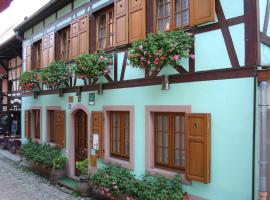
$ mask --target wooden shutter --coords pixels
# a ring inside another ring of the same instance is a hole
[[[31,71],[31,64],[32,66],[31,58],[32,60],[31,56],[32,50],[31,46],[32,45],[26,47],[26,71]]]
[[[49,49],[48,51],[49,43],[49,36],[46,36],[42,38],[42,67],[46,67],[47,66],[49,62],[48,60],[49,56],[48,57],[49,53]]]
[[[89,26],[90,22],[89,19],[89,15],[88,15],[81,17],[79,20],[79,54],[82,54],[89,53]]]
[[[65,111],[55,111],[55,119],[54,123],[55,122],[54,126],[56,127],[54,127],[55,133],[55,142],[58,147],[63,148],[65,147]]]
[[[102,157],[103,153],[103,112],[92,112],[92,135],[95,134],[99,134],[99,149],[96,153],[97,158],[98,157]],[[92,147],[92,144],[91,145]]]
[[[205,183],[210,183],[210,148],[211,144],[210,129],[211,124],[210,123],[210,114],[187,114],[186,117],[186,168],[185,170],[187,179]]]
[[[48,64],[49,64],[55,60],[55,35],[56,34],[53,33],[49,34],[48,39],[49,40],[48,43]]]
[[[213,21],[215,17],[215,0],[190,0],[190,25],[192,26],[197,25],[208,22]]]
[[[55,60],[59,61],[60,59],[61,61],[61,33],[57,32],[56,34],[55,32]]]
[[[146,36],[146,1],[144,0],[130,0],[129,3],[129,42],[132,42],[137,40],[142,39]]]
[[[90,21],[89,20],[89,15],[86,15],[75,21],[71,24],[71,50],[70,54],[71,58],[73,58],[81,54],[88,53],[89,53],[89,25]]]
[[[123,45],[128,43],[128,1],[126,0],[115,0],[115,44],[116,46]]]
[[[25,112],[25,137],[27,138],[31,138],[31,112],[27,110]]]
[[[79,21],[77,20],[71,23],[71,50],[70,54],[71,58],[73,58],[79,55]]]

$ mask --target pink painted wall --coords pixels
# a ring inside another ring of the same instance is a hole
[[[270,160],[270,110],[269,108],[267,114],[268,130],[268,136],[267,140],[268,140],[267,146],[268,152],[267,151],[268,155],[268,163]],[[270,164],[268,164],[268,169],[267,171],[268,175],[267,173],[268,179],[268,188],[267,192],[268,194],[268,198],[266,199],[270,200]],[[268,104],[269,106],[269,103]]]

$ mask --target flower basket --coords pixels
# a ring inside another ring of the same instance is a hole
[[[19,84],[22,90],[25,91],[33,91],[33,90],[35,87],[39,87],[38,82],[38,71],[36,70],[35,70],[28,72],[24,72],[21,76]]]
[[[110,73],[112,69],[110,66],[112,64],[112,60],[111,56],[104,54],[106,53],[102,50],[101,50],[96,53],[92,54],[83,54],[75,58],[76,65],[73,66],[73,70],[76,76],[81,79],[85,80],[86,85],[87,84],[87,80],[89,84],[93,82],[94,80],[98,80],[102,75],[105,75]]]
[[[60,62],[53,62],[47,67],[42,69],[41,72],[41,81],[50,89],[58,89],[62,82],[63,83],[67,83],[67,82],[71,76],[71,72],[69,68],[67,67],[63,61],[58,61]]]
[[[130,63],[133,67],[138,68],[149,71],[151,74],[155,71],[159,71],[165,66],[171,66],[175,67],[179,65],[180,59],[188,57],[194,58],[194,55],[190,55],[189,51],[193,42],[191,35],[183,31],[176,31],[172,32],[163,32],[155,34],[150,34],[144,39],[136,41],[133,43],[131,48],[129,48],[129,59]]]

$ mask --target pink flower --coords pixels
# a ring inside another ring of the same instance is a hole
[[[147,64],[150,64],[150,61],[147,61]]]
[[[160,59],[163,60],[166,58],[163,56],[161,56]]]
[[[156,65],[159,63],[158,60],[155,60],[154,63]]]
[[[156,72],[157,70],[159,73],[160,69],[161,68],[156,68]]]
[[[172,49],[170,47],[169,51],[172,52]]]
[[[112,71],[112,67],[110,65],[108,68],[109,73],[110,72]]]
[[[108,188],[104,188],[105,193],[106,192],[109,192],[110,189]]]
[[[101,192],[102,197],[103,196],[105,195],[105,191],[103,189]]]
[[[130,200],[130,198],[128,197],[126,197],[126,200]]]
[[[142,65],[144,65],[144,63],[142,62],[139,63]]]
[[[144,57],[141,57],[142,62],[144,59]]]
[[[192,36],[194,34],[190,33],[187,33],[188,36]]]
[[[139,48],[141,51],[143,49],[143,45],[140,45]]]
[[[195,55],[194,54],[190,54],[190,56],[189,57],[194,60],[195,59]]]
[[[145,51],[142,53],[145,55],[148,53]]]
[[[129,58],[132,58],[133,56],[133,54],[129,54]]]
[[[174,59],[175,61],[179,59],[179,56],[178,55],[174,55],[173,57],[173,61]]]

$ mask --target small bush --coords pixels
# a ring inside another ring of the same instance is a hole
[[[81,173],[81,175],[88,175],[88,161],[86,158],[85,160],[77,162],[76,163],[76,167]]]

